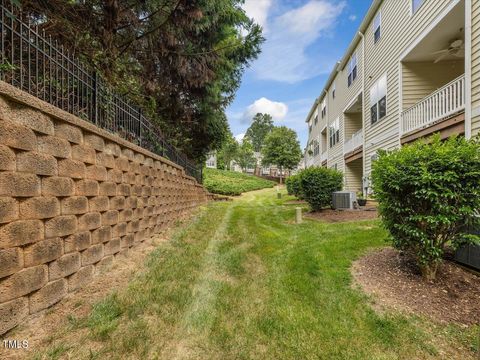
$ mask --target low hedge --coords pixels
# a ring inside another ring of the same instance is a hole
[[[301,177],[300,179],[301,174],[296,174],[298,175],[293,175],[287,178],[285,182],[288,194],[291,195],[295,196],[300,199],[302,199],[301,182]]]
[[[203,184],[209,192],[217,194],[235,196],[250,191],[273,187],[276,183],[272,181],[266,180],[252,175],[231,171],[206,168],[204,171],[204,179]]]
[[[339,171],[323,167],[312,167],[304,170],[299,174],[302,198],[309,204],[313,211],[318,211],[325,207],[332,205],[332,194],[333,192],[342,190],[343,184],[343,174]]]

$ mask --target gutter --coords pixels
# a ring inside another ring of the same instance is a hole
[[[334,68],[331,73],[324,87],[318,100],[320,101],[323,100],[324,94],[328,89],[332,83],[335,78],[336,74],[345,67],[350,58],[351,54],[353,53],[359,42],[363,40],[364,34],[368,27],[370,23],[376,14],[380,6],[384,0],[374,0],[371,5],[360,25],[358,30],[347,49],[344,55],[340,61],[336,63]],[[364,50],[363,52],[363,59],[364,57]]]

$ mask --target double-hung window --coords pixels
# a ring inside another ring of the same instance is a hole
[[[353,53],[348,63],[348,86],[350,87],[357,77],[357,56],[356,52],[354,53]]]
[[[315,126],[318,122],[318,112],[315,116],[314,121]]]
[[[321,115],[322,119],[326,116],[327,108],[326,103],[326,99],[324,98],[321,104]]]
[[[420,8],[424,1],[425,0],[412,0],[412,14],[415,14],[418,9]]]
[[[387,75],[385,74],[374,84],[370,90],[370,96],[371,118],[371,123],[374,124],[385,117],[387,114]]]
[[[381,36],[381,12],[379,11],[375,17],[373,23],[374,41],[374,43],[376,43],[380,40]]]
[[[319,142],[318,140],[314,140],[314,156],[315,156],[319,155],[320,151]]]
[[[340,122],[338,117],[331,125],[330,123],[329,132],[329,141],[330,147],[332,147],[339,143],[340,139],[339,137],[340,133]]]
[[[332,98],[335,99],[336,95],[336,85],[337,84],[333,83],[332,90]]]

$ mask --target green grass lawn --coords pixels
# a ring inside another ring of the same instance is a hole
[[[239,195],[245,192],[273,187],[276,183],[271,181],[260,178],[252,175],[231,171],[206,168],[204,171],[204,185],[209,192],[217,194],[228,195]]]
[[[434,324],[423,318],[390,312],[379,314],[372,310],[369,298],[353,287],[349,268],[352,262],[371,248],[383,246],[385,234],[376,221],[329,224],[308,220],[299,226],[293,223],[295,206],[284,204],[290,197],[278,200],[274,188],[246,194],[232,202],[210,204],[190,222],[178,230],[170,242],[160,245],[149,257],[146,271],[131,282],[128,288],[111,295],[95,306],[91,314],[83,319],[73,319],[68,330],[70,341],[58,337],[50,347],[36,354],[36,358],[145,359],[412,359],[457,358],[456,348],[461,347],[461,358],[473,358],[478,328],[462,329],[456,326]]]

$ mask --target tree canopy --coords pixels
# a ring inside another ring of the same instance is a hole
[[[265,138],[270,131],[274,128],[272,116],[268,114],[257,113],[254,117],[252,123],[246,132],[245,136],[251,140],[255,152],[260,152]]]
[[[192,158],[202,160],[208,151],[219,148],[228,134],[228,125],[224,110],[232,101],[245,69],[259,54],[262,41],[261,28],[250,20],[241,7],[243,0],[92,0],[76,1],[54,0],[21,0],[22,12],[32,19],[46,35],[57,41],[70,51],[89,63],[109,81],[117,91],[131,98],[142,106],[149,118],[158,123],[166,138]]]
[[[281,169],[279,170],[293,170],[298,164],[302,155],[300,145],[295,131],[284,126],[280,127],[276,127],[266,136],[262,150],[263,159],[262,160],[263,165],[275,165]]]
[[[235,159],[238,150],[239,144],[229,131],[226,141],[225,141],[220,149],[217,153],[217,159],[219,167],[228,170],[230,170],[231,161]]]
[[[253,146],[249,140],[245,138],[244,138],[241,144],[238,148],[235,156],[235,160],[240,167],[241,167],[243,171],[245,171],[252,166],[256,165],[256,160],[254,154]]]

